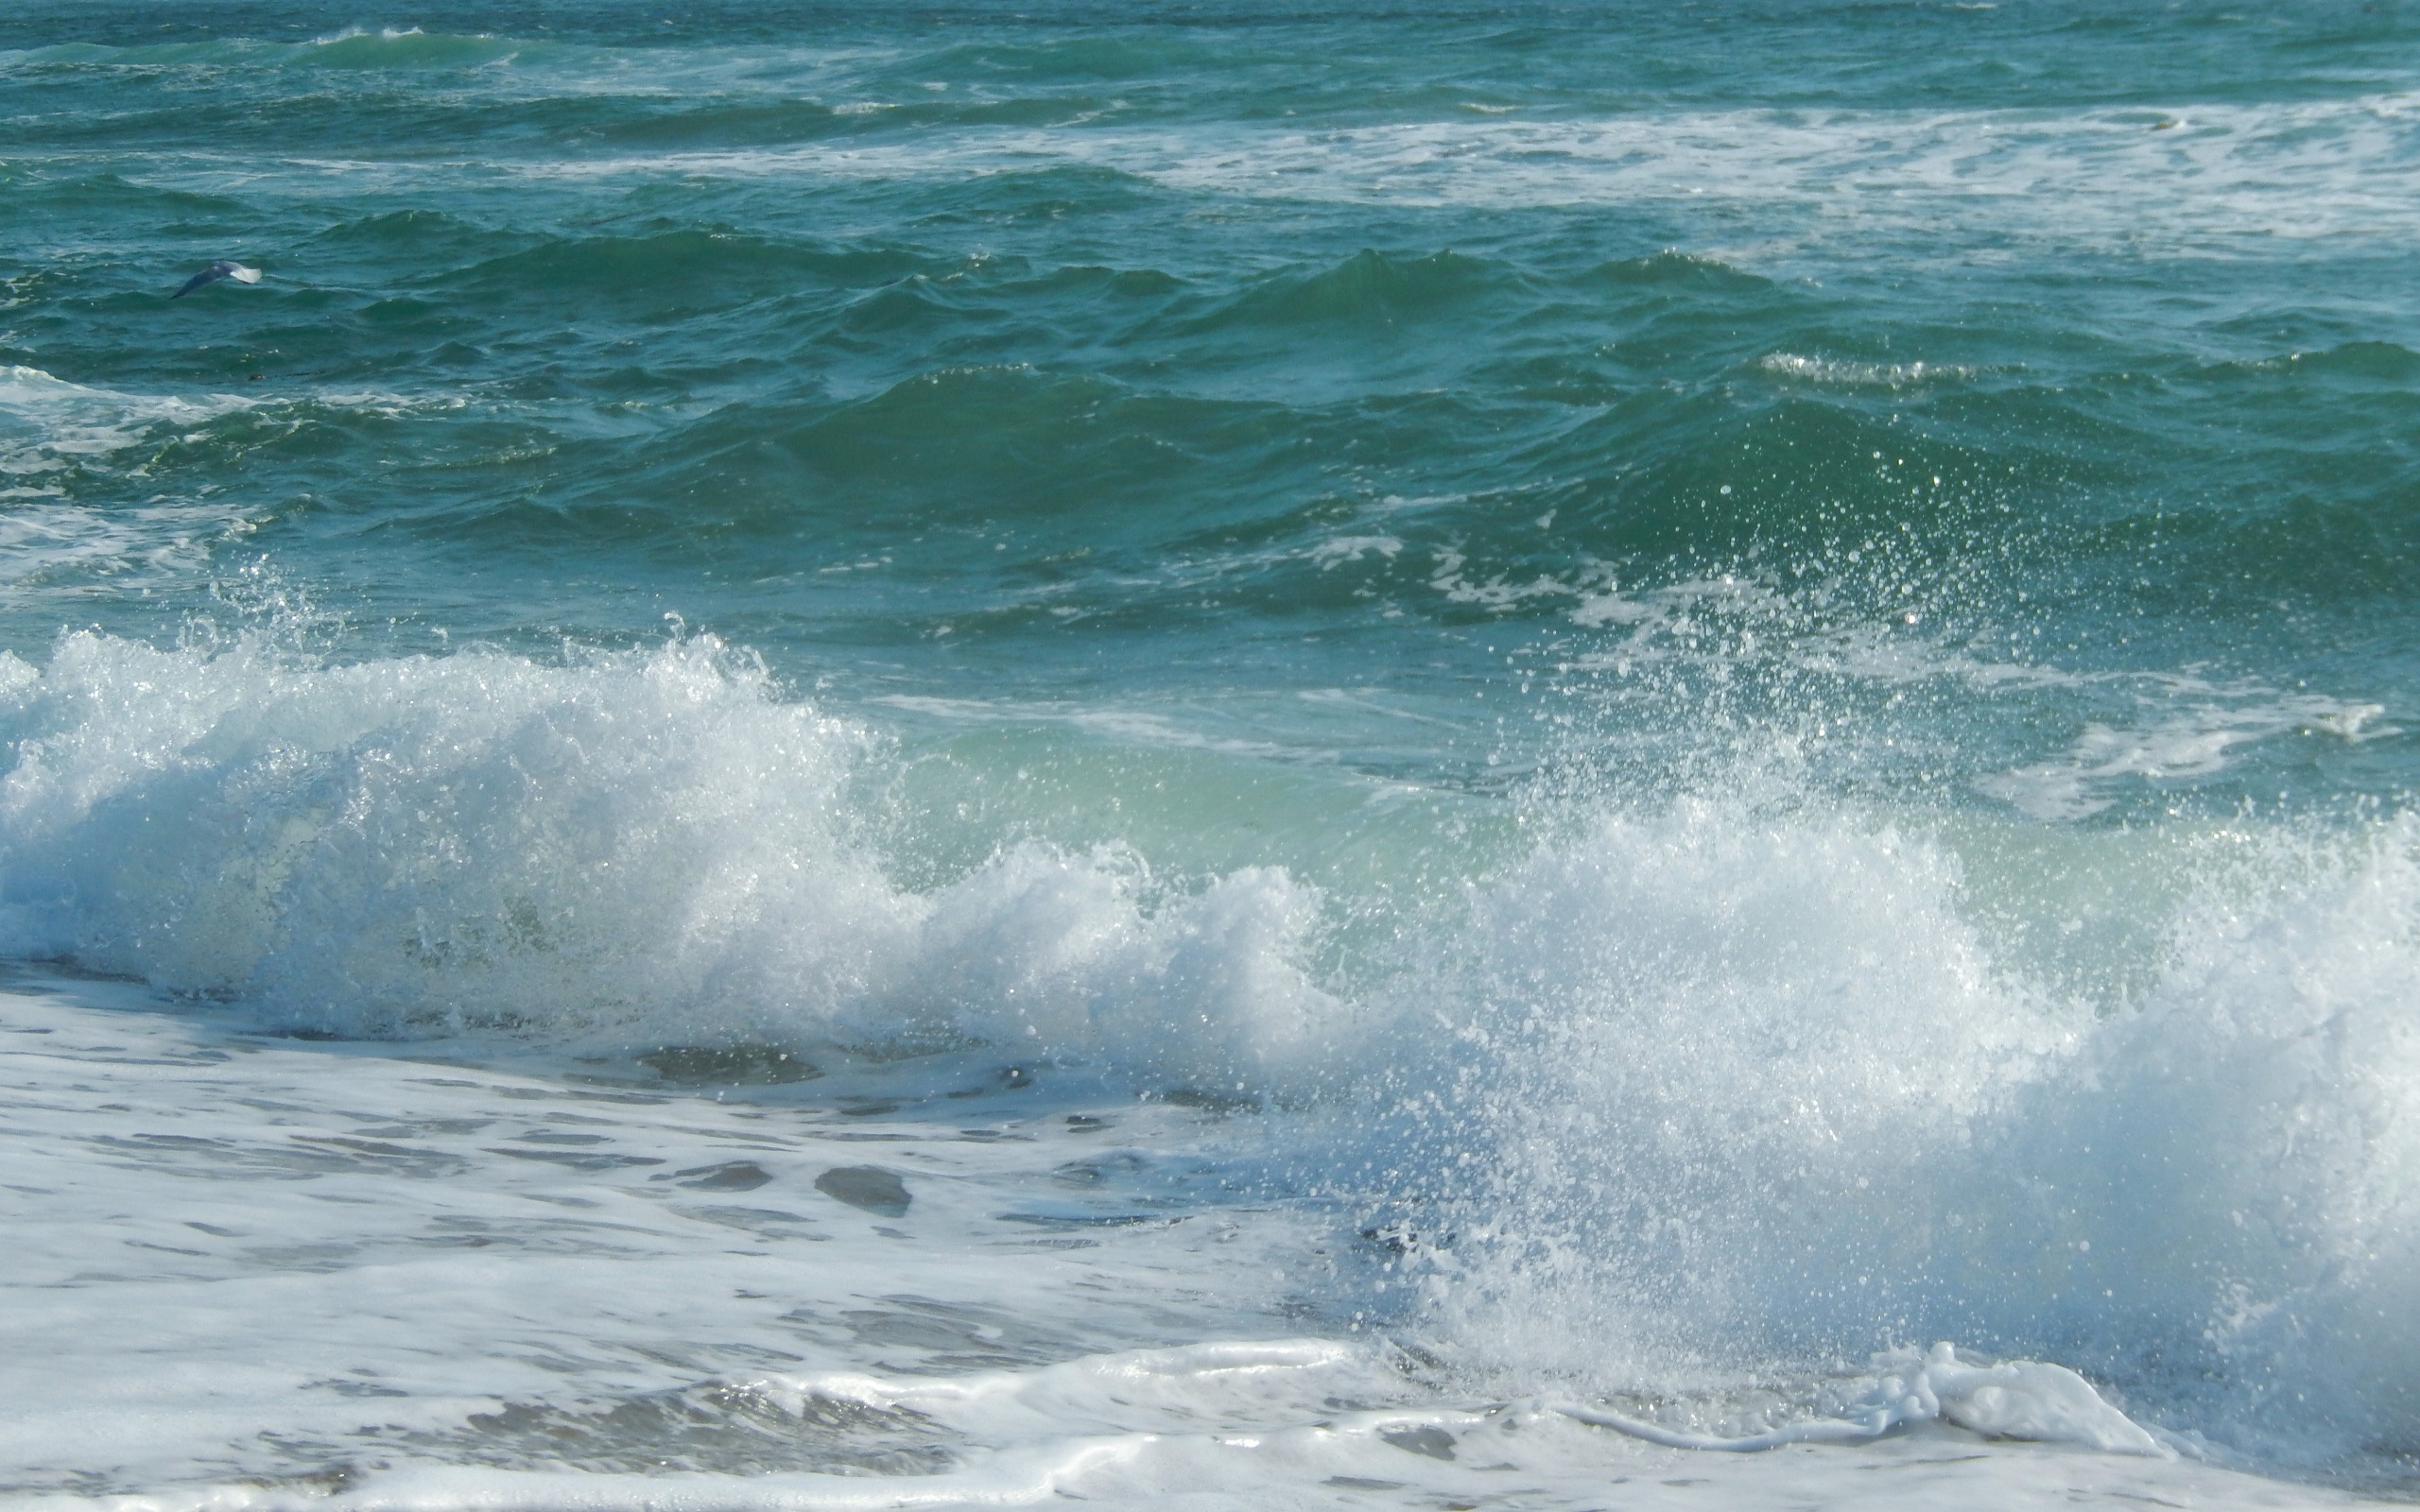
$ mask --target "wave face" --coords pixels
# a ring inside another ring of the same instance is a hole
[[[625,1501],[678,1457],[716,1504],[773,1505],[783,1473],[917,1475],[969,1500],[1219,1487],[1278,1501],[1470,1470],[1504,1400],[1579,1404],[1535,1435],[1558,1504],[1593,1504],[1607,1421],[1689,1442],[1821,1439],[1860,1410],[1955,1433],[1880,1384],[1941,1379],[2093,1383],[2135,1447],[2409,1494],[2420,1458],[2420,749],[2412,19],[2326,4],[2278,16],[2055,0],[2013,7],[1290,6],[491,7],[333,18],[305,4],[61,0],[0,18],[0,967],[142,1015],[159,1064],[233,1066],[174,1106],[23,1093],[57,1189],[124,1194],[78,1217],[32,1204],[57,1284],[171,1287],[89,1309],[90,1328],[187,1309],[175,1286],[480,1264],[462,1235],[567,1267],[559,1300],[348,1328],[333,1280],[321,1331],[250,1313],[305,1372],[211,1335],[246,1384],[224,1418],[162,1395],[156,1452],[0,1435],[0,1487],[301,1497],[380,1481],[330,1446],[372,1430],[436,1505]],[[285,1202],[291,1245],[233,1251],[236,1198],[121,1236],[111,1226],[221,1155],[227,1171],[337,1183],[361,1231]],[[1212,1450],[1035,1437],[1058,1392],[1109,1440],[1215,1420],[1302,1457],[1224,1481]],[[600,1257],[645,1228],[669,1322],[596,1324],[634,1284]],[[738,1231],[827,1290],[745,1314],[770,1281],[715,1246]],[[142,1343],[112,1333],[90,1423],[138,1398]],[[438,1269],[425,1296],[526,1298],[495,1271]],[[1368,1403],[1333,1463],[1312,1452],[1328,1397]],[[748,1139],[791,1137],[865,1146],[828,1169]],[[1124,1377],[1160,1381],[1167,1418],[1115,1418]],[[100,1068],[105,1022],[31,1019]],[[603,1226],[577,1240],[511,1211],[530,1199]],[[865,1384],[893,1368],[977,1383],[905,1395]],[[221,256],[266,276],[166,298]],[[85,1263],[98,1233],[171,1276]],[[526,1323],[562,1369],[493,1352]],[[582,1113],[476,1135],[521,1103]],[[491,1081],[411,1082],[433,1057]]]
[[[256,646],[166,652],[85,634],[67,638],[42,674],[14,660],[17,759],[6,795],[9,953],[139,977],[178,991],[244,999],[297,1025],[355,1037],[424,1037],[499,1029],[631,1046],[688,1038],[946,1046],[973,1040],[1049,1056],[1111,1055],[1127,1066],[1220,1084],[1289,1055],[1323,1001],[1290,961],[1318,898],[1276,870],[1245,868],[1195,895],[1169,898],[1131,850],[1011,846],[952,885],[919,894],[890,882],[851,796],[875,743],[862,730],[770,697],[762,666],[705,640],[554,667],[482,652],[326,668],[285,663]]]

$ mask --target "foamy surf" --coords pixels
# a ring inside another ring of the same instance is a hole
[[[896,888],[864,833],[879,816],[852,806],[874,736],[775,696],[761,665],[707,639],[554,668],[489,652],[323,668],[253,643],[216,652],[171,651],[78,634],[40,672],[11,657],[4,665],[20,758],[0,796],[9,948],[188,992],[238,996],[285,1023],[345,1035],[420,1036],[497,1028],[614,1043],[662,1034],[912,1045],[975,1040],[1044,1056],[1103,1053],[1179,1080],[1280,1082],[1306,1041],[1333,1050],[1340,1030],[1290,958],[1317,906],[1317,893],[1262,868],[1170,894],[1130,850],[1014,846],[928,894]]]
[[[43,668],[7,662],[18,762],[0,796],[0,852],[13,947],[229,1005],[199,1020],[121,1021],[188,1047],[132,1062],[202,1069],[140,1132],[47,1133],[72,1173],[81,1141],[133,1167],[301,1182],[358,1169],[489,1192],[473,1212],[420,1211],[420,1232],[321,1237],[310,1206],[203,1278],[239,1291],[494,1240],[496,1201],[641,1212],[691,1191],[743,1193],[688,1215],[766,1244],[828,1244],[813,1214],[760,1195],[797,1140],[867,1143],[878,1155],[824,1170],[818,1206],[959,1225],[947,1240],[1037,1253],[1036,1292],[973,1323],[897,1325],[981,1357],[984,1332],[1033,1327],[1065,1248],[1175,1244],[1202,1311],[1130,1292],[1151,1324],[1083,1313],[1036,1358],[1094,1351],[1107,1335],[1186,1348],[1308,1314],[1347,1341],[1392,1339],[1437,1400],[1466,1382],[1515,1399],[1564,1384],[1705,1393],[1741,1352],[1806,1362],[1921,1332],[2052,1357],[1974,1366],[1943,1352],[1890,1366],[1824,1413],[1740,1434],[1580,1404],[1577,1420],[1693,1450],[1867,1440],[1930,1423],[2137,1453],[2158,1446],[2067,1367],[2082,1365],[2247,1452],[2328,1455],[2397,1429],[2411,1358],[2388,1320],[2404,1314],[2414,1066],[2396,1017],[2420,886],[2408,824],[2229,832],[2089,848],[2138,878],[2086,972],[1995,918],[2036,881],[2029,843],[2012,832],[1913,830],[1754,786],[1643,814],[1540,794],[1493,866],[1393,906],[1276,867],[1159,876],[1142,854],[1018,842],[908,886],[887,795],[912,758],[887,737],[782,696],[756,662],[703,638],[546,664],[489,650],[337,665],[251,639],[171,651],[78,634]],[[527,1342],[551,1366],[501,1398],[508,1419],[553,1369],[691,1400],[710,1360],[643,1328],[631,1340]],[[541,1221],[510,1244],[542,1254],[631,1247],[685,1278],[687,1250],[609,1215]],[[252,1125],[323,1072],[356,1099],[375,1081],[405,1101],[347,1107],[307,1134]],[[263,1034],[406,1042],[535,1081],[416,1074],[389,1049],[283,1050]],[[707,1086],[727,1119],[803,1124],[805,1133],[668,1131]],[[1108,1147],[1004,1168],[954,1147],[1016,1150],[1044,1137]],[[452,1442],[473,1371],[397,1443]],[[874,1223],[839,1276],[862,1298],[899,1224]],[[953,1259],[880,1295],[954,1296]],[[134,1250],[205,1257],[166,1223]],[[882,1407],[932,1418],[956,1385]],[[504,1134],[496,1097],[546,1107]],[[237,1066],[276,1063],[285,1082],[249,1090]],[[529,1168],[577,1173],[573,1190],[530,1188]],[[540,1325],[479,1308],[498,1338]],[[1024,1101],[1048,1116],[968,1125]],[[770,1342],[735,1345],[745,1361],[798,1351]]]
[[[971,1506],[1211,1495],[1307,1505],[1338,1495],[1516,1496],[1528,1505],[1588,1505],[1612,1491],[1654,1506],[1785,1494],[1804,1504],[1925,1504],[1953,1473],[2018,1506],[2195,1495],[2323,1507],[2347,1499],[2138,1457],[2158,1445],[2069,1372],[2043,1364],[1969,1365],[1947,1349],[1877,1359],[1868,1372],[1631,1407],[1469,1395],[1444,1359],[1411,1342],[1295,1332],[1338,1312],[1392,1254],[1325,1211],[1238,1177],[1282,1130],[1255,1120],[1112,1096],[1083,1078],[961,1076],[951,1097],[871,1100],[897,1072],[834,1067],[825,1078],[709,1091],[587,1073],[562,1059],[429,1060],[366,1046],[283,1041],[168,1011],[135,988],[23,977],[0,1000],[10,1053],[12,1293],[25,1326],[6,1366],[15,1507],[290,1508]],[[874,1160],[895,1176],[906,1204],[877,1205],[832,1175]],[[1682,1429],[1746,1415],[1772,1423],[1757,1440]],[[1717,1474],[1697,1450],[1775,1447]],[[119,1243],[99,1253],[89,1239],[104,1212]]]
[[[1896,1368],[1896,1373],[1876,1375],[1865,1396],[1844,1404],[1837,1414],[1794,1421],[1761,1432],[1734,1437],[1683,1431],[1657,1422],[1585,1406],[1559,1405],[1554,1409],[1581,1422],[1610,1428],[1668,1448],[1730,1452],[1756,1452],[1796,1444],[1862,1443],[1909,1425],[1945,1421],[1988,1437],[2074,1443],[2104,1452],[2173,1458],[2171,1451],[2103,1400],[2085,1380],[2062,1366],[2025,1360],[1982,1366],[1961,1362],[1954,1346],[1944,1342],[1921,1357],[1876,1359],[1877,1369]]]

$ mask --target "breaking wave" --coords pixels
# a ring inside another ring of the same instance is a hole
[[[2420,1449],[2420,1052],[2409,986],[2420,977],[2420,824],[2373,814],[2339,823],[2207,823],[2140,835],[1872,812],[1802,792],[1701,796],[1634,813],[1599,799],[1529,800],[1539,839],[1499,865],[1440,833],[1418,866],[1465,856],[1459,893],[1424,915],[1272,864],[1163,872],[1134,848],[1011,841],[953,873],[910,885],[888,850],[880,794],[899,757],[884,734],[786,697],[759,662],[707,637],[544,662],[491,649],[323,665],[250,640],[166,649],[88,631],[61,638],[47,667],[0,662],[11,767],[0,788],[0,948],[236,1002],[270,1022],[354,1036],[496,1035],[612,1050],[739,1041],[995,1053],[1089,1064],[1137,1091],[1185,1086],[1306,1108],[1296,1179],[1398,1223],[1402,1262],[1365,1309],[1373,1323],[1419,1331],[1478,1373],[1680,1390],[1792,1361],[1805,1369],[1935,1337],[2094,1371],[2137,1412],[2268,1454],[2318,1459]],[[1348,971],[1329,944],[1348,927],[1382,940]]]

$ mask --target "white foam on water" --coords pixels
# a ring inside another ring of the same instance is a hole
[[[1177,1079],[1281,1081],[1340,1045],[1336,1005],[1291,964],[1320,905],[1316,892],[1270,868],[1246,868],[1186,891],[1161,885],[1140,856],[1115,847],[1081,854],[1025,844],[929,895],[894,887],[861,833],[849,785],[879,743],[863,730],[778,699],[769,675],[708,639],[557,668],[483,651],[330,667],[292,661],[250,641],[218,651],[171,650],[83,632],[63,637],[39,678],[19,677],[1,717],[17,760],[0,788],[0,947],[18,956],[60,956],[180,991],[237,996],[290,1020],[353,1034],[422,1035],[503,1028],[622,1043],[661,1035],[932,1042],[976,1038],[1033,1054],[1101,1055]]]
[[[235,414],[254,417],[238,446],[309,423],[329,411],[356,411],[386,416],[459,408],[471,402],[459,394],[415,397],[377,390],[311,392],[302,395],[147,394],[74,384],[32,367],[0,368],[0,581],[22,588],[116,593],[164,583],[207,562],[214,552],[252,533],[261,515],[257,504],[207,486],[197,492],[162,492],[135,502],[113,498],[100,507],[77,498],[77,485],[95,474],[127,486],[147,477],[164,450],[208,446],[231,439],[214,433],[213,424]]]
[[[34,367],[11,366],[0,369],[0,477],[37,477],[108,455],[153,438],[198,427],[222,416],[256,406],[257,401],[243,395],[218,394],[195,397],[133,394],[69,383]]]
[[[961,126],[760,147],[692,152],[537,156],[479,170],[497,181],[515,178],[907,180],[1076,166],[1121,172],[1180,189],[1253,200],[1511,208],[1651,205],[1686,211],[1754,206],[1763,222],[1789,225],[1733,253],[1755,261],[1820,249],[1828,256],[1883,255],[1998,259],[2013,242],[2141,256],[2273,254],[2280,241],[2378,248],[2410,242],[2420,226],[2411,142],[2420,109],[2407,93],[2382,92],[2330,99],[2168,101],[2047,109],[1585,109],[1563,99],[1535,113],[1457,103],[1426,116],[1330,126],[1278,122],[1130,126],[1114,103],[1055,127]],[[903,59],[882,49],[640,50],[390,31],[350,31],[303,44],[215,43],[181,55],[195,64],[223,66],[231,57],[305,63],[418,61],[481,69],[480,88],[497,100],[589,95],[821,105],[838,113],[886,112],[929,97],[882,77]],[[277,169],[399,183],[467,172],[463,165],[292,157]],[[157,162],[154,172],[189,185],[228,188],[258,180],[259,156],[197,152]],[[1821,382],[1898,382],[1888,373],[1777,353],[1796,376]],[[37,54],[0,55],[0,67],[26,66]],[[1018,98],[1007,83],[976,98]]]
[[[1979,369],[1968,366],[1922,362],[1880,364],[1776,352],[1759,359],[1758,367],[1766,372],[1813,383],[1849,387],[1877,387],[1896,388],[1926,383],[1960,380],[1975,376]]]
[[[1756,1434],[1730,1437],[1669,1429],[1656,1422],[1582,1406],[1559,1407],[1568,1417],[1673,1448],[1754,1453],[1796,1443],[1860,1443],[1911,1423],[1948,1421],[1990,1437],[2076,1443],[2104,1452],[2174,1458],[2173,1452],[2105,1401],[2083,1378],[2062,1366],[2031,1361],[2000,1362],[1986,1366],[1959,1361],[1954,1346],[1942,1342],[1925,1355],[1877,1359],[1877,1368],[1897,1371],[1874,1377],[1862,1397],[1829,1415],[1792,1421]]]
[[[2136,1504],[2144,1496],[2287,1507],[2348,1506],[2352,1499],[2143,1456],[2150,1440],[2077,1377],[2043,1363],[1969,1364],[1945,1349],[1807,1383],[1782,1431],[1806,1442],[1862,1409],[1894,1417],[1890,1435],[1754,1456],[1707,1456],[1652,1442],[1664,1429],[1586,1400],[1473,1395],[1423,1357],[1381,1341],[1302,1333],[1303,1303],[1357,1267],[1318,1212],[1239,1195],[1222,1177],[1270,1125],[1120,1101],[1078,1119],[1049,1080],[856,1115],[810,1084],[719,1095],[568,1080],[544,1069],[421,1062],[366,1047],[280,1044],[171,1011],[121,986],[25,981],[0,995],[0,1125],[9,1140],[11,1265],[0,1282],[14,1346],[0,1361],[11,1413],[0,1426],[0,1505],[182,1512],[186,1509],[983,1506],[1061,1502],[1330,1504],[1340,1492],[1581,1508],[1618,1494],[1639,1505],[1927,1506],[1957,1488],[2002,1505]],[[873,1211],[832,1177],[874,1160],[900,1182],[900,1211]]]
[[[1594,1486],[1606,1437],[1553,1402],[1704,1439],[1754,1438],[1803,1420],[2045,1437],[2138,1449],[2058,1369],[2083,1371],[2134,1424],[2296,1468],[2384,1464],[2420,1441],[2420,827],[2402,817],[2192,827],[2063,844],[2136,847],[2132,950],[2088,992],[2045,971],[1982,902],[2040,832],[1870,812],[1769,777],[1645,812],[1589,796],[1533,801],[1510,852],[1445,826],[1432,849],[1466,868],[1451,905],[1362,918],[1353,970],[1320,963],[1340,908],[1383,909],[1265,865],[1167,877],[1134,850],[1019,844],[914,887],[892,877],[872,801],[894,755],[880,734],[785,697],[758,663],[706,638],[544,663],[491,650],[335,665],[243,638],[167,648],[79,632],[41,666],[0,658],[0,944],[231,1005],[199,1017],[10,1005],[42,1052],[14,1056],[19,1312],[43,1339],[14,1368],[74,1352],[112,1363],[9,1441],[17,1484],[61,1493],[204,1483],[262,1506],[324,1494],[338,1459],[366,1504],[560,1504],[632,1496],[633,1443],[666,1433],[704,1480],[649,1485],[698,1504],[779,1504],[833,1488],[741,1475],[936,1469],[935,1501],[1315,1486],[1333,1475],[1466,1492],[1486,1464],[1420,1435],[1530,1435]],[[777,1047],[815,1058],[827,1076],[714,1107],[633,1066]],[[1132,1349],[1290,1340],[1313,1364],[1253,1369],[1054,1364]],[[805,1397],[908,1367],[961,1381],[803,1427]],[[842,1165],[903,1171],[916,1200],[903,1225],[814,1185]],[[278,1047],[265,1027],[432,1042],[460,1072],[367,1047]],[[2029,1363],[1841,1363],[1943,1338]],[[1142,1391],[1079,1434],[1069,1382]],[[774,1274],[822,1277],[800,1319],[759,1305]],[[736,1403],[772,1403],[791,1449],[756,1444]],[[1039,1075],[1070,1091],[1035,1116],[997,1102]],[[590,1444],[572,1480],[538,1463],[557,1441]],[[1315,1382],[1275,1405],[1251,1382]],[[1296,1110],[1196,1123],[1257,1101]]]
[[[1961,844],[1857,817],[1685,802],[1667,816],[1597,819],[1478,895],[1480,950],[1463,950],[1445,999],[1471,1079],[1422,1120],[1447,1169],[1483,1171],[1475,1197],[1432,1205],[1426,1224],[1460,1237],[1417,1257],[1424,1304],[1446,1333],[1520,1377],[1543,1369],[1603,1388],[1689,1390],[1774,1359],[1822,1360],[1876,1339],[1948,1337],[2083,1366],[2212,1437],[2299,1464],[2411,1452],[2420,1422],[2420,1042],[2411,1012],[2420,961],[2420,826],[2402,817],[2347,833],[2239,827],[2178,836],[2158,868],[2181,898],[2140,977],[2105,1004],[2031,980],[1969,904],[1969,870],[1999,865],[1986,838]],[[1415,1171],[1406,1196],[1441,1184]]]
[[[1600,565],[1516,589],[1490,579],[1499,596],[1567,592],[1579,599],[1562,617],[1587,634],[1551,644],[1548,663],[1578,696],[1618,697],[1628,684],[1651,688],[1674,670],[1702,673],[1721,683],[1737,677],[1766,679],[1784,688],[1813,679],[1901,687],[1928,683],[1961,687],[1986,699],[2013,691],[2068,696],[2074,702],[2065,747],[2011,766],[1976,769],[1950,741],[1940,742],[1932,758],[1948,777],[2034,819],[2066,824],[2089,818],[2158,783],[2191,784],[2224,775],[2254,753],[2297,738],[2322,750],[2404,735],[2383,702],[2303,688],[2280,688],[2257,678],[2217,679],[2204,670],[2072,670],[2050,660],[2022,660],[2023,639],[1935,621],[1938,571],[1852,585],[1829,575],[1819,561],[1804,584],[1786,584],[1778,574],[1738,573],[1627,587]],[[1826,712],[1824,694],[1805,695],[1799,739],[1816,741],[1846,730],[1858,713],[1852,706]],[[1465,564],[1456,556],[1437,584],[1471,600]],[[2050,702],[2033,723],[2050,732]]]
[[[1374,553],[1382,560],[1392,560],[1401,553],[1405,544],[1398,537],[1381,534],[1334,535],[1311,549],[1306,555],[1308,559],[1323,571],[1329,571],[1341,564],[1356,562]]]
[[[734,1505],[763,1501],[750,1480],[770,1469],[917,1476],[1028,1445],[925,1410],[970,1372],[1010,1366],[1046,1387],[1049,1362],[1225,1326],[1272,1328],[1273,1271],[1296,1259],[1322,1226],[1236,1201],[1201,1171],[1225,1140],[1215,1118],[1125,1101],[1076,1119],[1048,1072],[1006,1082],[963,1064],[957,1096],[865,1103],[805,1083],[723,1096],[635,1080],[400,1058],[350,1047],[300,1047],[204,1023],[125,987],[51,982],[1,994],[11,1263],[0,1283],[13,1343],[0,1368],[11,1412],[0,1432],[0,1490],[153,1493],[179,1506],[319,1499],[354,1483],[389,1505],[385,1469],[575,1470],[628,1498],[645,1469],[713,1472]],[[495,1504],[513,1476],[455,1482],[469,1504]],[[890,1176],[898,1200],[834,1177],[874,1167]],[[890,1382],[900,1411],[851,1411],[878,1380]],[[882,1076],[862,1069],[848,1083],[861,1098]],[[1369,1354],[1322,1344],[1310,1355]]]
[[[1798,258],[2001,259],[2014,241],[2076,252],[2159,258],[2273,255],[2281,239],[2353,249],[2397,245],[2420,233],[2411,100],[2385,94],[2342,100],[2197,106],[2176,129],[2152,129],[2162,112],[2139,110],[1912,112],[1664,111],[1547,120],[1468,116],[1310,129],[1264,125],[1150,129],[1094,121],[1041,129],[980,126],[796,146],[531,159],[464,168],[362,159],[285,158],[278,170],[401,185],[473,171],[489,180],[700,180],[893,182],[1078,167],[1121,172],[1172,188],[1247,200],[1498,209],[1646,205],[1690,215],[1752,210],[1764,224],[1784,216],[1789,230],[1698,249],[1725,262],[1768,267]],[[1904,374],[1783,352],[1781,377],[1852,385],[1933,382],[1936,369]],[[258,178],[261,161],[197,151],[157,169],[185,184],[232,188]],[[625,87],[534,73],[515,89],[534,96]]]
[[[1927,574],[1869,586],[1846,586],[1831,571],[1838,563],[1808,563],[1816,576],[1806,586],[1787,586],[1773,574],[1730,573],[1626,588],[1603,566],[1584,570],[1571,578],[1578,601],[1563,617],[1590,635],[1555,645],[1555,670],[1617,688],[1623,679],[1688,668],[1726,680],[1738,674],[1849,679],[1886,686],[1954,681],[1987,694],[2009,689],[2078,689],[2104,679],[2043,662],[2010,660],[1967,632],[1937,630],[1930,611],[1942,575]]]
[[[2259,685],[2219,689],[2192,678],[2129,679],[2150,686],[2144,700],[2152,718],[2136,727],[2088,722],[2066,753],[2056,759],[1986,775],[1976,781],[1976,788],[2036,818],[2071,822],[2109,809],[2129,780],[2196,779],[2221,772],[2237,749],[2291,733],[2356,744],[2402,733],[2398,727],[2377,723],[2385,706],[2317,694],[2282,694]]]
[[[2403,94],[2343,99],[2200,105],[2174,112],[2129,107],[2077,111],[1663,110],[1547,119],[1446,117],[1323,129],[1266,125],[1162,131],[1116,126],[964,129],[927,139],[528,163],[509,171],[544,177],[906,179],[1080,165],[1115,169],[1180,188],[1249,198],[1497,208],[1634,203],[1798,209],[1804,220],[1787,245],[1837,247],[1879,233],[1922,233],[1947,253],[1963,255],[1966,237],[1987,235],[2003,250],[2012,235],[2144,255],[2221,255],[2286,238],[2383,243],[2414,232],[2411,137],[2420,111]]]
[[[189,575],[208,561],[214,549],[251,534],[254,524],[246,507],[230,498],[96,509],[65,502],[56,489],[0,490],[9,507],[0,516],[0,581],[23,589],[66,581],[84,586],[99,578],[110,593]]]

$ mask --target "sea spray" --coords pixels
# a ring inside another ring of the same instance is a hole
[[[1867,1340],[1949,1337],[2005,1355],[2056,1358],[2122,1385],[2135,1409],[2256,1453],[2308,1462],[2401,1453],[2413,1429],[2410,1338],[2419,1065],[2404,1003],[2420,887],[2408,818],[2235,826],[2170,843],[2173,891],[2151,962],[2108,960],[2099,994],[2011,971],[1969,920],[1967,874],[1996,858],[1848,815],[1772,815],[1701,799],[1662,816],[1608,819],[1485,892],[1480,942],[1453,988],[1464,1070],[1398,1137],[1433,1152],[1397,1189],[1415,1199],[1398,1229],[1411,1307],[1496,1379],[1541,1365],[1596,1389],[1693,1391],[1768,1378],[1778,1361],[1817,1374]]]

